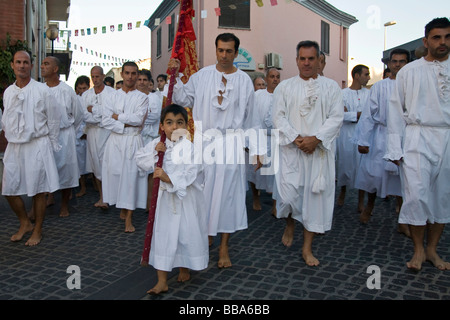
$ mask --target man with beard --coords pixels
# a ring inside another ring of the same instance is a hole
[[[407,264],[408,269],[419,271],[423,262],[427,260],[440,270],[450,270],[450,263],[445,261],[438,255],[436,250],[446,223],[450,222],[450,186],[448,182],[450,178],[450,72],[450,22],[448,18],[436,18],[426,25],[423,42],[428,51],[427,55],[403,68],[397,75],[397,85],[391,96],[388,121],[388,140],[386,158],[398,164],[402,180],[403,202],[398,222],[409,225],[414,247],[413,257]],[[427,230],[427,246],[425,250],[424,239]]]

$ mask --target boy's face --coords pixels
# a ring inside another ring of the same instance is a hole
[[[161,128],[161,130],[165,132],[166,136],[169,140],[172,140],[172,134],[175,130],[180,129],[187,129],[187,124],[181,113],[176,115],[172,114],[174,113],[168,112],[170,113],[167,113],[164,120],[162,124],[160,124]]]

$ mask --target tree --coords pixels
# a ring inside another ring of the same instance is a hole
[[[9,33],[8,33],[4,42],[2,46],[0,46],[0,107],[3,111],[3,94],[7,87],[12,84],[15,80],[15,76],[13,71],[11,67],[11,63],[15,53],[22,50],[30,51],[26,42],[25,41],[17,40],[12,43],[11,37]]]

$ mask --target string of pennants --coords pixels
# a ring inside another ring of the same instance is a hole
[[[134,22],[129,22],[125,24],[112,24],[108,26],[97,27],[93,27],[79,28],[72,30],[68,30],[69,34],[68,33],[69,37],[79,37],[103,34],[106,34],[108,31],[112,33],[116,31],[121,32],[125,30],[129,30],[138,29],[142,27],[142,21],[136,21]],[[240,3],[233,4],[226,6],[232,9],[237,9],[238,4],[250,5],[249,0],[247,0]],[[214,9],[216,17],[221,15],[221,6]],[[201,19],[207,18],[207,10],[201,10]],[[259,7],[263,7],[265,0],[255,0]],[[271,6],[277,6],[279,0],[269,0]],[[161,19],[156,17],[154,25],[157,26],[161,23]],[[170,16],[165,19],[166,24],[171,24],[172,20]],[[144,21],[144,26],[148,26],[149,20]],[[294,0],[283,0],[287,3],[292,3]]]
[[[91,56],[94,56],[100,60],[104,63],[107,63],[113,65],[120,65],[129,60],[130,59],[121,58],[103,53],[98,51],[96,51],[85,46],[84,47],[81,45],[73,44],[73,49],[71,43],[69,43],[69,48],[73,51],[78,51],[82,53],[84,53]],[[102,60],[107,60],[107,62],[103,62],[104,61]]]

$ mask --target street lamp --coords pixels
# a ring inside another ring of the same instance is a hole
[[[57,26],[55,25],[51,25],[46,31],[46,35],[48,39],[52,42],[52,49],[51,54],[53,57],[54,53],[54,40],[57,39],[59,32],[59,30]]]
[[[387,27],[395,25],[398,22],[394,21],[389,21],[384,24],[384,51],[386,51],[387,37]]]

